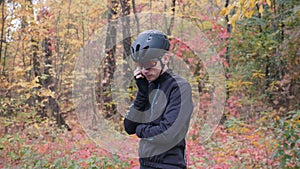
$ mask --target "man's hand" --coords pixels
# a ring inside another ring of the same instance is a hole
[[[144,78],[143,74],[142,73],[142,69],[138,67],[137,67],[135,71],[134,70],[134,75],[135,79]]]
[[[142,73],[142,69],[138,67],[134,72],[134,75],[137,86],[139,90],[139,92],[141,92],[145,97],[148,93],[148,84],[149,84],[148,80],[144,77]]]

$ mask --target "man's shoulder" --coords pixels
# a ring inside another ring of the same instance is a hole
[[[171,70],[170,73],[169,73],[174,80],[181,83],[189,83],[185,78]]]
[[[190,88],[190,83],[184,78],[178,74],[174,72],[171,70],[167,73],[169,73],[168,85],[170,85],[170,87],[173,86],[185,86]]]

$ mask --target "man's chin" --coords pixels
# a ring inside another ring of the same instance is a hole
[[[147,77],[145,78],[149,81],[151,81],[153,80],[149,77]]]
[[[146,76],[145,76],[148,81],[152,81],[156,79],[152,78],[154,77],[150,75]]]

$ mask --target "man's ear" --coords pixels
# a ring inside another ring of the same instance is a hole
[[[170,55],[169,54],[165,54],[162,58],[162,60],[163,64],[167,64],[168,63],[170,59]]]

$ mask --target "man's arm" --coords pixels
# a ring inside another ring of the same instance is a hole
[[[140,70],[138,69],[136,69],[134,73],[135,80],[138,88],[138,90],[136,98],[128,111],[124,120],[124,125],[125,131],[129,134],[135,134],[136,128],[142,122],[144,118],[144,112],[146,108],[147,103],[149,103],[148,98],[148,82],[145,78],[140,75]]]
[[[129,120],[130,118],[129,119],[130,114],[131,116],[135,116],[131,114],[135,114],[134,112],[129,110],[124,120],[124,125],[125,131],[129,134],[135,134],[136,130],[136,128],[140,123],[132,121],[133,120]],[[130,109],[134,108],[133,107],[133,105],[132,105]]]
[[[188,128],[191,114],[193,110],[192,95],[190,85],[186,83],[180,85],[171,92],[169,104],[168,104],[164,113],[163,118],[159,125],[143,124],[139,124],[136,128],[136,133],[138,137],[142,138],[146,138],[155,142],[159,142],[166,143],[172,141],[176,139],[182,140],[184,138]]]

